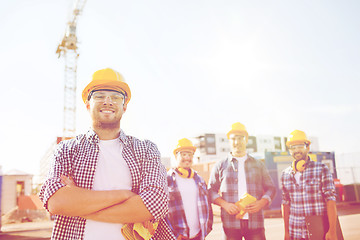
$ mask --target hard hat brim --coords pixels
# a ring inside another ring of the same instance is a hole
[[[304,144],[309,145],[311,144],[311,141],[309,140],[295,140],[293,141],[288,141],[287,140],[286,145],[288,148],[292,145]]]
[[[193,152],[197,151],[196,150],[196,147],[194,146],[182,146],[184,147],[179,147],[174,150],[173,153],[176,157],[177,152],[180,152],[185,150],[189,150]]]
[[[124,91],[127,95],[125,104],[129,102],[131,98],[131,92],[129,87],[127,83],[118,81],[110,80],[93,80],[85,87],[82,93],[82,99],[84,103],[86,103],[89,93],[94,90],[106,89],[118,91]]]
[[[227,134],[227,138],[230,139],[230,135],[233,134],[237,134],[246,136],[248,139],[248,132],[243,130],[230,130]]]

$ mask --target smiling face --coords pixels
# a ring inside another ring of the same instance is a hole
[[[290,145],[289,150],[291,156],[297,161],[301,160],[305,160],[305,162],[308,158],[309,146],[305,144],[298,144],[296,145]]]
[[[181,151],[176,154],[177,166],[185,169],[190,169],[192,165],[194,152],[190,151]]]
[[[89,112],[92,119],[92,122],[94,129],[120,129],[120,121],[123,114],[126,110],[127,105],[124,102],[124,98],[122,94],[118,92],[105,90],[100,90],[102,91],[97,91],[93,93],[90,99],[86,102],[86,106]]]

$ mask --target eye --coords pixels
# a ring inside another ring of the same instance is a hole
[[[118,95],[113,95],[112,98],[117,101],[120,100],[122,100],[122,96]]]
[[[100,100],[105,98],[105,95],[99,94],[95,95],[94,94],[94,99]]]

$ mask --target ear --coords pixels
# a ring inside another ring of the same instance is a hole
[[[86,108],[89,112],[90,108],[90,102],[87,100],[86,99],[85,106],[86,104]]]
[[[126,112],[127,107],[127,103],[124,103],[123,108],[124,112]]]

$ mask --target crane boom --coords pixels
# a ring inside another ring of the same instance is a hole
[[[67,24],[65,34],[63,38],[56,51],[58,57],[63,56],[65,61],[64,88],[64,105],[63,128],[63,138],[67,138],[75,136],[76,130],[76,90],[77,68],[77,60],[79,56],[78,51],[76,30],[77,26],[77,22],[79,17],[82,12],[86,2],[86,0],[75,0],[70,19]]]

